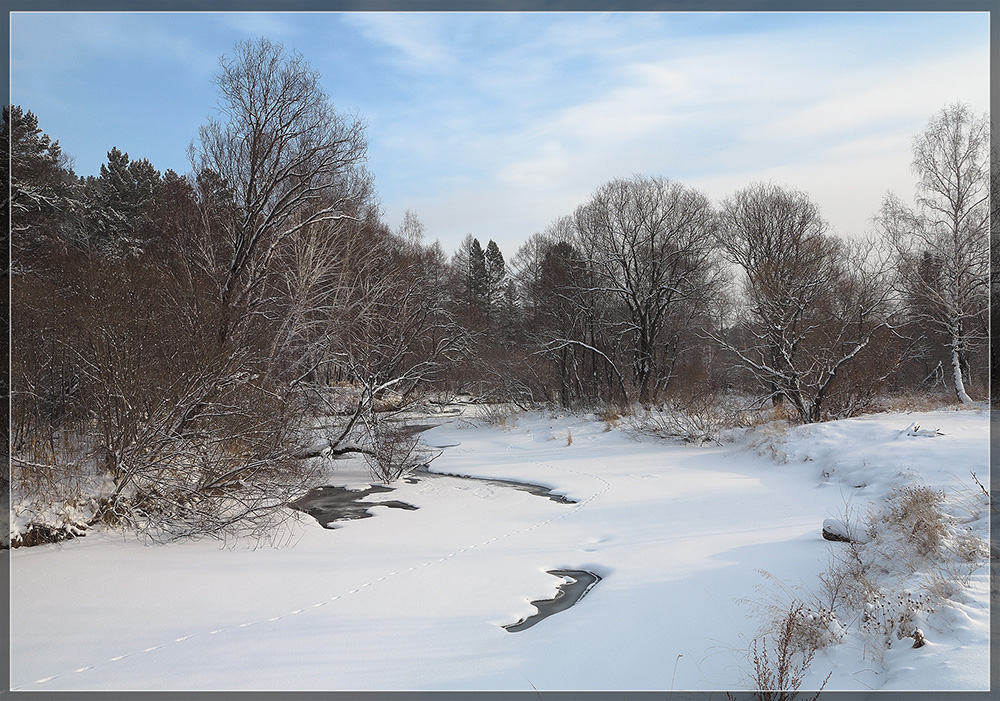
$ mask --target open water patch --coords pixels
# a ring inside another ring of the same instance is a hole
[[[509,632],[518,632],[528,629],[548,617],[568,609],[577,603],[601,580],[600,576],[587,570],[578,570],[558,569],[546,571],[549,574],[564,578],[565,582],[559,588],[555,596],[550,599],[530,601],[532,605],[536,607],[537,612],[515,623],[502,626]]]
[[[363,490],[354,490],[333,486],[323,486],[312,489],[304,496],[288,504],[290,507],[314,517],[323,527],[333,529],[337,521],[353,520],[371,517],[370,508],[376,506],[384,506],[414,511],[419,507],[397,500],[375,501],[361,501],[366,497],[372,494],[391,492],[392,488],[380,485],[373,485]]]
[[[370,510],[374,505],[407,510],[418,510],[416,506],[397,500],[375,501],[363,501],[368,495],[392,492],[393,488],[382,485],[373,485],[363,490],[353,490],[327,485],[314,488],[298,499],[288,503],[289,507],[313,516],[324,528],[337,529],[336,522],[366,518],[373,516]],[[576,500],[554,493],[549,487],[520,481],[477,477],[455,473],[431,471],[425,463],[402,478],[405,483],[414,484],[426,477],[448,477],[479,482],[495,486],[515,489],[562,504],[577,504]],[[405,432],[415,435],[435,427],[435,424],[412,424],[404,427]],[[455,446],[436,446],[442,449]]]

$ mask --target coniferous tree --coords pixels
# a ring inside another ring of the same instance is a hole
[[[3,109],[4,137],[9,138],[10,188],[9,210],[11,219],[10,231],[13,235],[13,244],[16,266],[31,266],[31,251],[42,245],[56,241],[66,235],[68,222],[75,205],[75,180],[69,161],[63,153],[58,141],[52,141],[38,126],[37,117],[30,111],[24,111],[21,107],[13,106]]]
[[[131,161],[128,154],[114,147],[107,154],[108,162],[100,167],[100,176],[87,184],[89,232],[93,246],[104,251],[142,250],[152,234],[151,229],[153,225],[152,210],[161,184],[160,174],[147,159]]]
[[[483,263],[483,294],[484,298],[483,303],[485,313],[489,321],[496,321],[502,310],[506,278],[507,274],[505,260],[497,244],[491,238],[484,252]]]
[[[477,306],[482,310],[484,309],[486,297],[488,290],[488,279],[486,269],[485,253],[478,239],[473,237],[469,256],[468,285]]]
[[[478,239],[470,233],[464,239],[452,258],[451,264],[456,278],[455,301],[460,310],[470,323],[476,320],[484,311],[484,303],[487,285],[485,253]]]

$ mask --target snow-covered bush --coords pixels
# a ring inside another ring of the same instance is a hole
[[[823,588],[823,601],[844,621],[856,621],[855,631],[869,658],[881,663],[887,649],[906,638],[917,648],[925,643],[926,619],[961,593],[972,572],[988,559],[989,551],[986,542],[969,524],[986,518],[980,492],[970,489],[948,493],[917,483],[908,483],[892,489],[882,504],[857,521],[847,516],[850,531],[864,536],[837,545],[831,565],[819,578]]]
[[[798,651],[803,654],[818,650],[841,641],[844,635],[844,629],[832,609],[823,607],[814,608],[803,603],[788,610],[785,617],[780,623],[779,630],[786,626],[789,628],[790,644]]]
[[[9,524],[10,544],[14,548],[66,540],[84,535],[98,508],[98,500],[92,497],[88,498],[80,495],[77,499],[42,501],[28,497],[19,498],[11,504],[12,519]]]
[[[74,431],[51,432],[48,440],[28,440],[12,455],[11,464],[10,510],[8,523],[11,546],[15,548],[47,542],[57,542],[82,535],[100,508],[100,499],[113,491],[113,484],[101,474],[92,457],[92,441]]]
[[[908,637],[922,643],[923,634],[918,625],[922,618],[934,611],[933,598],[929,593],[916,593],[908,591],[901,591],[894,594],[881,596],[865,605],[861,620],[861,630],[867,637],[866,648],[873,657],[880,660],[886,649],[891,648],[895,642]]]
[[[643,409],[637,407],[625,420],[626,430],[634,434],[693,443],[719,442],[727,433],[734,429],[745,428],[758,424],[761,414],[740,397],[729,397],[706,393],[684,397],[675,397],[665,400],[656,406]]]

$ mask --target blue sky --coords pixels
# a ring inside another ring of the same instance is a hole
[[[662,175],[698,188],[717,201],[756,180],[769,180],[808,191],[838,234],[862,234],[887,189],[911,197],[910,142],[934,112],[957,100],[984,112],[989,106],[989,19],[986,13],[782,13],[16,13],[11,14],[11,101],[37,114],[41,128],[59,141],[81,175],[96,174],[112,145],[163,170],[190,171],[187,150],[216,104],[212,79],[219,61],[242,38],[265,36],[301,53],[322,75],[322,83],[338,110],[359,115],[368,124],[369,160],[389,226],[397,227],[406,209],[415,210],[432,238],[452,252],[466,233],[497,241],[508,260],[525,239],[584,202],[604,181],[637,173]]]

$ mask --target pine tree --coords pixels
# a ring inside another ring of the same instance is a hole
[[[39,129],[37,116],[17,106],[3,108],[4,134],[10,157],[10,192],[9,207],[15,252],[19,265],[30,264],[25,258],[28,251],[48,241],[56,240],[65,234],[64,230],[74,207],[74,190],[75,178],[57,140],[53,141]]]
[[[88,190],[89,197],[90,233],[93,243],[106,251],[116,251],[142,249],[152,234],[152,210],[161,185],[160,174],[147,159],[130,162],[129,155],[114,147],[108,153],[108,163],[101,166],[100,175]]]

